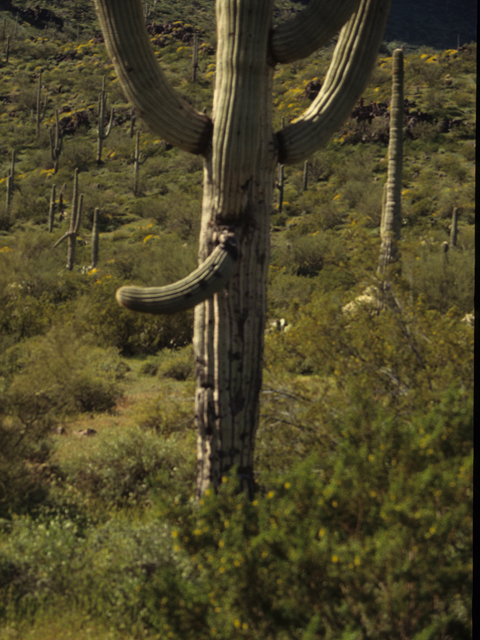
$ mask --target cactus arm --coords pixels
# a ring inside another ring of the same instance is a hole
[[[130,286],[121,287],[116,294],[116,298],[119,304],[131,310],[155,314],[172,313],[194,307],[209,298],[222,289],[230,278],[236,263],[238,255],[236,244],[232,238],[228,237],[223,239],[214,251],[198,268],[185,278],[171,285],[160,287],[145,288]]]
[[[273,31],[271,41],[271,54],[276,63],[287,63],[307,57],[326,44],[341,28],[353,12],[358,8],[359,0],[345,0],[341,3],[337,0],[310,0],[310,4],[293,18],[281,24]]]
[[[110,134],[113,123],[114,112],[114,108],[112,106],[109,122],[107,128],[104,132],[104,138],[108,138]]]
[[[71,231],[67,231],[53,246],[53,248],[55,248],[60,245],[62,241],[71,237],[75,235],[75,233]]]
[[[210,119],[205,115],[197,112],[184,101],[168,82],[159,66],[146,32],[144,14],[141,0],[95,0],[95,6],[109,55],[112,60],[118,78],[128,99],[134,106],[150,128],[168,142],[184,150],[194,153],[205,153],[211,140],[212,127]]]
[[[378,54],[390,8],[391,0],[361,0],[359,7],[342,29],[325,81],[320,92],[312,104],[300,117],[277,133],[279,148],[279,162],[287,164],[302,162],[326,142],[332,134],[347,118],[365,87]]]

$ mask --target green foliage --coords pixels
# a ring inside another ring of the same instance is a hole
[[[131,506],[144,504],[151,499],[151,489],[154,485],[157,492],[168,491],[175,485],[191,485],[194,479],[195,467],[195,459],[193,447],[181,447],[179,437],[166,438],[169,433],[166,428],[162,430],[157,423],[157,429],[148,429],[132,426],[121,432],[108,433],[97,436],[100,440],[93,450],[79,450],[62,463],[60,471],[52,490],[60,504],[67,498],[66,504],[88,507],[92,512],[96,505],[100,511],[121,506]],[[169,432],[179,433],[179,416],[170,411]]]
[[[79,412],[105,411],[113,408],[120,394],[119,380],[125,372],[114,349],[108,350],[95,347],[91,340],[77,336],[70,326],[58,327],[54,326],[45,336],[29,342],[20,350],[16,350],[17,358],[15,364],[16,373],[12,376],[8,386],[8,393],[17,406],[24,405],[26,409],[37,402],[41,402],[48,411],[54,410],[58,415]]]
[[[51,446],[49,436],[52,426],[52,418],[46,405],[32,394],[19,398],[8,394],[2,389],[0,393],[0,518],[6,517],[12,509],[20,513],[28,511],[44,500],[47,490],[47,485],[41,471],[41,465],[47,459]]]

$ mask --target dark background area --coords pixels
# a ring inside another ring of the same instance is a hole
[[[477,40],[477,0],[393,0],[391,12],[387,26],[385,38],[387,42],[397,41],[415,46],[424,45],[439,49],[456,48],[459,40],[460,45]],[[307,5],[310,0],[299,0],[300,4]]]
[[[460,45],[477,40],[477,0],[393,0],[392,7],[385,35],[386,41],[399,41],[414,45],[424,45],[441,49],[456,48],[459,39]]]

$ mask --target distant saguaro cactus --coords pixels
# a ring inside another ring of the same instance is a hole
[[[192,57],[192,80],[195,84],[196,80],[196,75],[198,67],[198,55],[199,39],[198,34],[194,34],[193,44]]]
[[[392,91],[390,118],[388,157],[388,169],[387,180],[384,190],[381,223],[380,227],[381,243],[378,273],[381,277],[385,277],[392,264],[396,263],[396,270],[400,270],[399,257],[399,243],[401,231],[401,196],[402,184],[404,99],[403,90],[404,75],[403,66],[403,49],[396,49],[393,54]]]
[[[57,173],[59,164],[59,161],[63,146],[63,136],[60,130],[58,108],[55,112],[55,126],[50,129],[50,148],[52,161],[54,162],[54,173]]]
[[[135,196],[138,194],[139,186],[139,171],[140,165],[144,163],[146,159],[140,150],[140,133],[141,132],[137,131],[136,136],[134,158],[134,183],[133,192]]]
[[[8,225],[10,218],[10,211],[14,188],[14,181],[15,171],[16,155],[15,150],[13,150],[10,168],[8,169],[6,181],[6,190],[5,213],[5,218]]]
[[[197,496],[202,495],[210,484],[219,488],[224,474],[235,465],[241,488],[254,494],[253,453],[258,422],[266,315],[270,222],[277,165],[303,163],[344,123],[364,90],[377,57],[389,11],[391,0],[312,0],[302,12],[272,29],[274,0],[216,0],[217,40],[215,87],[211,117],[196,111],[172,88],[161,71],[146,32],[141,0],[94,0],[100,24],[118,78],[127,97],[148,124],[163,140],[188,152],[204,156],[204,191],[198,268],[184,280],[164,288],[121,287],[116,296],[121,305],[145,312],[164,312],[195,305],[194,347],[196,364]],[[317,97],[299,118],[274,133],[272,113],[272,90],[275,65],[305,58],[329,41],[341,29],[329,71]]]
[[[307,159],[304,164],[303,177],[303,191],[306,191],[308,187],[308,180],[309,166],[309,162]]]
[[[281,213],[283,209],[284,187],[284,183],[285,179],[284,174],[284,165],[282,164],[278,166],[277,182],[278,196],[278,212]]]
[[[457,243],[458,223],[458,207],[453,207],[450,237],[450,247],[455,248]]]
[[[53,229],[55,212],[56,206],[56,184],[52,185],[51,193],[49,209],[48,224],[48,229],[51,234]]]
[[[36,128],[36,136],[38,139],[40,132],[40,125],[45,116],[47,103],[47,97],[46,95],[42,106],[41,96],[42,90],[42,71],[40,71],[37,85],[36,108],[35,118]]]
[[[107,99],[105,87],[105,76],[102,79],[102,89],[98,101],[98,108],[99,114],[98,118],[97,141],[97,156],[96,160],[99,165],[102,161],[102,156],[103,142],[109,137],[111,130],[113,121],[114,109],[111,109],[110,118],[107,126],[105,129],[105,123],[106,105]]]
[[[78,168],[75,169],[72,202],[72,208],[69,231],[67,232],[55,243],[54,248],[58,246],[64,239],[68,239],[67,263],[66,268],[71,271],[73,269],[75,258],[76,240],[80,225],[83,201],[83,193],[78,197]]]
[[[135,124],[136,120],[135,109],[132,107],[130,114],[130,128],[129,130],[130,134],[130,138],[133,138],[135,129]]]
[[[98,263],[99,247],[99,208],[95,208],[94,212],[92,228],[91,251],[91,268],[94,269]]]

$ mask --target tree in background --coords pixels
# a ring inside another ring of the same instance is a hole
[[[312,0],[302,13],[272,29],[274,0],[216,0],[217,58],[213,107],[211,116],[196,111],[174,91],[159,67],[145,29],[142,0],[94,0],[108,51],[125,93],[147,124],[169,143],[204,158],[204,188],[198,269],[179,283],[163,288],[140,289],[125,286],[116,293],[120,304],[138,311],[161,313],[195,306],[194,344],[196,371],[196,402],[195,417],[198,434],[198,456],[197,495],[203,494],[211,482],[216,488],[227,471],[236,465],[242,489],[254,494],[253,456],[262,378],[271,207],[277,165],[303,162],[328,140],[348,116],[366,86],[381,44],[391,0]],[[328,74],[316,99],[298,119],[274,133],[272,123],[272,85],[275,66],[307,57],[328,42],[341,29]]]

